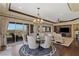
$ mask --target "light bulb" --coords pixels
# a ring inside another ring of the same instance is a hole
[[[36,19],[34,19],[33,22],[36,22]]]
[[[44,22],[43,18],[42,20],[41,18],[41,22]]]
[[[41,19],[37,19],[38,23],[40,20]]]

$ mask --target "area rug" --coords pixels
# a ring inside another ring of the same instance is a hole
[[[36,49],[30,49],[28,45],[24,45],[20,48],[19,52],[20,56],[53,56],[55,54],[56,50],[56,48],[54,46],[49,48],[45,48],[47,49],[40,47]]]

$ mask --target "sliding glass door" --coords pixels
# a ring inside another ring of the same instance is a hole
[[[18,42],[23,40],[22,35],[23,34],[27,35],[29,32],[29,24],[18,23],[10,22],[8,26],[7,37],[7,43],[11,43]]]

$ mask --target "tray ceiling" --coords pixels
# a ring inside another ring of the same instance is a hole
[[[37,9],[39,6],[40,10],[40,14],[41,18],[51,21],[57,21],[58,19],[62,21],[73,20],[71,19],[78,18],[79,17],[79,13],[77,9],[76,13],[75,11],[71,11],[75,8],[73,5],[74,4],[60,3],[11,3],[10,9],[24,13],[30,15],[37,17]],[[72,8],[72,10],[69,9]],[[78,4],[78,6],[79,6],[79,5]]]

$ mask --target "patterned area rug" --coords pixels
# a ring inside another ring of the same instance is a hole
[[[30,49],[28,45],[24,45],[20,48],[19,52],[20,56],[53,56],[55,54],[56,50],[56,48],[54,46],[49,48],[45,48],[47,49],[40,47],[36,49]]]

